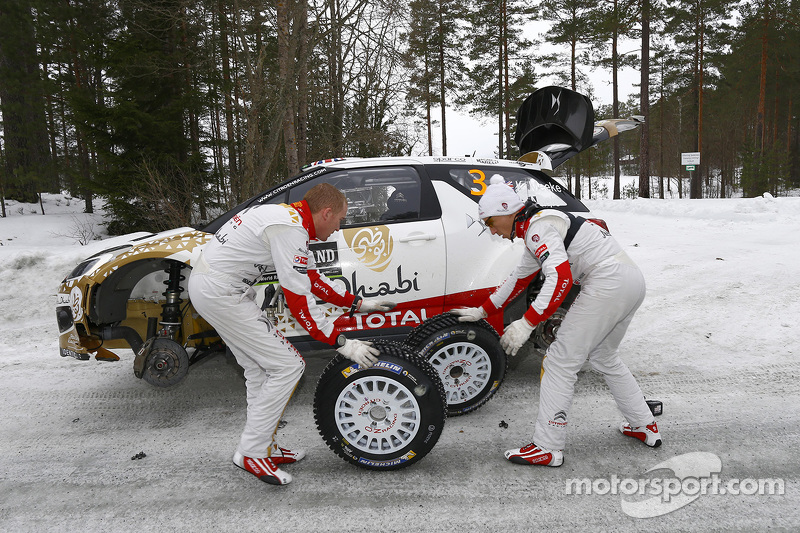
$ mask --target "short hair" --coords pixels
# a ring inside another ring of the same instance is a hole
[[[347,205],[347,198],[342,192],[332,185],[328,183],[321,183],[316,185],[306,192],[303,198],[307,203],[312,214],[323,210],[329,208],[337,212]]]

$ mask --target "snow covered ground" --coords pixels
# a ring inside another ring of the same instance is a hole
[[[266,486],[230,463],[245,415],[244,381],[234,360],[221,356],[194,365],[184,383],[163,391],[133,377],[131,352],[121,352],[122,362],[79,361],[59,357],[53,298],[59,281],[79,260],[114,243],[91,240],[101,216],[81,214],[82,202],[48,195],[43,217],[36,206],[11,204],[0,226],[0,531],[217,531],[240,530],[293,531],[705,531],[800,530],[799,462],[800,390],[800,197],[714,200],[600,200],[587,202],[645,272],[649,292],[620,351],[648,397],[664,401],[664,415],[657,419],[665,444],[656,450],[618,434],[621,418],[602,379],[590,371],[581,374],[577,385],[563,467],[520,467],[504,461],[502,450],[528,443],[537,409],[540,357],[525,348],[494,399],[471,415],[448,419],[440,441],[428,456],[408,469],[382,474],[348,465],[327,448],[316,431],[311,406],[316,381],[332,352],[309,353],[307,371],[286,413],[280,441],[288,447],[305,446],[309,455],[303,462],[286,467],[296,478],[289,487]]]

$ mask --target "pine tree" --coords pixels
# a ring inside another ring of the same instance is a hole
[[[467,17],[471,37],[468,56],[473,66],[469,69],[468,78],[463,86],[463,96],[458,100],[461,105],[469,106],[473,114],[484,116],[493,116],[497,118],[498,138],[498,156],[502,158],[512,158],[515,150],[511,145],[513,126],[512,115],[533,88],[533,77],[532,64],[526,55],[530,42],[522,37],[521,26],[533,11],[528,3],[515,0],[475,0],[472,10]]]
[[[569,67],[568,82],[571,89],[577,92],[580,85],[583,91],[588,89],[588,78],[579,71],[579,62],[586,53],[579,50],[580,46],[589,44],[589,37],[586,32],[586,28],[590,22],[590,14],[597,4],[592,0],[544,0],[540,5],[540,15],[542,19],[555,22],[545,36],[545,40],[556,45],[567,45],[569,49],[568,59]],[[577,198],[581,198],[581,160],[568,161],[566,166],[569,187]],[[549,60],[557,64],[561,64],[561,57],[554,57]],[[571,185],[573,170],[575,172],[574,189]]]
[[[709,63],[710,57],[721,50],[727,43],[728,26],[724,21],[729,18],[732,5],[731,0],[693,0],[689,2],[671,0],[666,11],[667,21],[666,31],[673,35],[675,42],[680,53],[678,57],[680,62],[679,71],[683,72],[683,87],[691,93],[692,114],[695,117],[693,131],[694,142],[682,151],[701,152],[701,164],[693,175],[690,185],[690,198],[702,198],[702,175],[707,172],[703,156],[704,100],[709,82],[708,78],[713,65]]]
[[[433,155],[432,125],[434,121],[432,113],[434,107],[439,106],[440,114],[442,156],[447,154],[447,119],[448,95],[453,95],[456,87],[462,78],[461,73],[465,68],[460,49],[462,41],[458,26],[459,20],[463,15],[460,3],[453,0],[412,0],[409,4],[409,31],[403,36],[407,47],[403,54],[404,65],[410,74],[407,95],[407,102],[411,108],[421,107],[424,109],[429,155]]]
[[[5,197],[29,203],[38,201],[38,191],[57,182],[55,178],[48,139],[42,78],[36,40],[33,10],[33,3],[29,0],[7,0],[0,4],[0,111],[2,115],[4,138],[4,178],[3,192]]]
[[[620,118],[620,103],[618,91],[619,87],[618,79],[619,71],[626,64],[630,65],[635,62],[635,58],[631,56],[626,57],[621,55],[618,48],[620,40],[625,37],[633,36],[636,23],[639,19],[638,2],[634,0],[608,0],[600,4],[599,8],[593,15],[594,22],[591,32],[599,53],[610,52],[598,58],[598,63],[611,71],[612,77],[612,117]],[[614,176],[613,199],[620,199],[620,136],[615,136],[612,140],[612,144],[614,156]]]
[[[412,109],[420,105],[424,110],[425,129],[427,134],[427,155],[433,155],[433,125],[432,110],[434,105],[440,98],[436,81],[439,76],[438,70],[441,66],[435,58],[436,54],[435,28],[436,14],[436,3],[432,0],[412,0],[409,4],[409,32],[403,36],[407,47],[403,55],[404,66],[409,73],[409,85],[406,97],[408,104]],[[443,150],[447,149],[443,143]]]
[[[161,0],[155,1],[125,0],[120,2],[121,30],[109,48],[107,74],[111,81],[107,100],[111,102],[107,107],[86,101],[79,115],[89,126],[88,131],[104,167],[98,179],[113,214],[113,221],[107,225],[110,233],[147,229],[166,229],[178,221],[185,225],[191,224],[194,195],[205,182],[202,153],[193,150],[192,115],[199,115],[198,102],[193,97],[192,81],[187,69],[192,52],[187,43],[196,39],[186,33],[195,29],[187,23],[187,15],[180,0]]]

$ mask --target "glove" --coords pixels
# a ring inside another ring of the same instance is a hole
[[[377,357],[380,353],[378,349],[373,347],[372,342],[366,341],[362,341],[355,339],[347,339],[344,345],[336,350],[345,357],[363,367],[368,368],[378,361]]]
[[[473,307],[469,308],[451,309],[449,313],[459,316],[459,322],[475,322],[488,316],[485,310],[481,307]]]
[[[363,313],[376,312],[386,312],[391,310],[398,304],[388,301],[384,300],[368,299],[360,300],[360,304],[358,310]]]
[[[513,356],[517,353],[520,348],[529,338],[534,328],[524,317],[511,323],[506,329],[500,340],[501,347],[505,350],[506,354]]]

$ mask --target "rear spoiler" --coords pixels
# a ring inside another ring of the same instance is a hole
[[[633,116],[626,119],[608,119],[595,122],[593,106],[587,96],[554,85],[540,89],[529,95],[517,111],[517,126],[515,134],[515,141],[522,154],[519,161],[536,163],[545,168],[553,169],[584,150],[621,133],[636,128],[644,122],[644,116]]]

